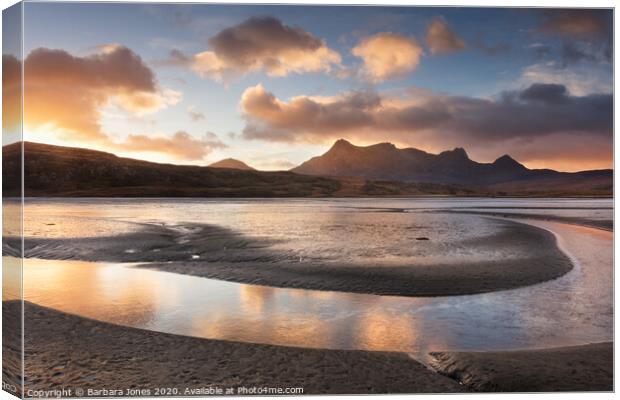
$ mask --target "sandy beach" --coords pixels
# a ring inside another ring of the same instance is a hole
[[[540,392],[563,391],[613,391],[613,343],[605,342],[578,346],[564,347],[535,350],[489,352],[435,352],[430,355],[435,359],[430,363],[437,371],[463,383],[466,388],[473,391],[496,392]]]
[[[70,315],[25,302],[26,327],[25,346],[26,355],[25,378],[26,390],[82,389],[86,390],[144,390],[162,386],[175,388],[182,394],[191,395],[203,390],[250,388],[254,387],[303,388],[303,394],[407,393],[423,393],[475,391],[496,391],[511,392],[612,390],[613,372],[613,344],[606,343],[540,350],[468,353],[432,352],[434,372],[404,353],[311,349],[193,338],[119,326]],[[3,322],[8,329],[19,323],[19,303],[15,301],[3,302]],[[19,356],[19,351],[3,342],[3,349],[8,361]],[[16,381],[18,372],[5,367],[4,380]]]
[[[139,390],[157,387],[173,387],[181,395],[211,394],[204,391],[259,387],[302,387],[304,394],[409,393],[497,391],[506,392],[612,390],[613,343],[609,342],[536,350],[467,352],[449,351],[463,347],[436,346],[415,354],[426,366],[401,350],[394,352],[367,350],[333,350],[320,347],[349,348],[317,345],[312,348],[261,344],[261,339],[196,337],[147,330],[125,326],[124,322],[102,322],[26,302],[25,316],[26,388],[32,390],[76,389]],[[29,237],[26,241],[27,257],[51,260],[77,260],[136,264],[118,267],[144,274],[143,268],[229,281],[279,287],[407,296],[435,296],[483,293],[526,286],[560,277],[573,269],[573,261],[605,259],[609,233],[604,222],[596,229],[571,227],[569,236],[560,229],[557,241],[553,224],[534,220],[526,223],[480,215],[479,219],[496,224],[490,234],[462,238],[450,243],[479,254],[506,254],[510,257],[471,262],[455,258],[455,263],[386,266],[365,265],[315,260],[301,264],[291,263],[291,254],[282,251],[276,238],[253,237],[218,225],[138,223],[134,232],[130,229],[114,235],[72,238],[60,237]],[[5,356],[4,381],[18,385],[21,379],[19,337],[6,335],[2,345]],[[3,302],[3,324],[19,333],[19,302]],[[574,312],[592,312],[578,306],[584,297],[574,292]],[[585,279],[579,267],[562,279]],[[3,243],[5,254],[11,255],[15,247],[10,239]],[[420,246],[439,246],[432,236],[428,241],[411,243]],[[522,347],[553,346],[554,342],[537,342]],[[591,226],[588,221],[561,221]],[[520,348],[508,345],[488,349]],[[306,342],[299,342],[288,346],[306,346]],[[571,259],[560,249],[571,250]],[[598,307],[597,313],[607,313],[607,309]],[[400,335],[397,340],[412,340]],[[592,341],[610,340],[604,337]]]
[[[462,388],[456,381],[431,371],[404,353],[309,349],[202,339],[161,333],[109,324],[74,316],[26,302],[25,311],[26,324],[25,349],[26,353],[25,380],[26,390],[46,390],[62,388],[125,390],[129,388],[144,389],[159,387],[176,387],[183,394],[188,390],[205,388],[302,387],[305,394],[460,392]],[[19,324],[19,301],[3,302],[3,323],[9,328]]]

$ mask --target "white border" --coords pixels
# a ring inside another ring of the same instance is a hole
[[[368,0],[340,0],[334,1],[324,0],[302,1],[298,0],[280,1],[258,0],[244,0],[238,1],[220,0],[201,2],[205,3],[240,4],[292,4],[339,5],[426,6],[487,7],[549,7],[568,8],[572,7],[603,8],[614,8],[614,2],[607,0],[591,0],[587,1],[571,0],[476,0],[472,1],[444,0],[424,0],[419,2],[414,0],[389,0],[385,2]],[[490,393],[488,394],[457,394],[435,395],[387,395],[391,399],[401,400],[410,398],[421,399],[430,399],[445,398],[449,396],[458,396],[457,399],[492,399],[496,398],[513,400],[539,398],[544,396],[571,400],[576,399],[602,399],[613,398],[615,394],[599,393],[571,393],[519,394],[506,394]],[[135,3],[202,3],[179,0],[158,1],[138,0],[127,1],[117,0],[101,1],[91,0],[62,0],[61,2],[74,2],[79,3],[90,2],[99,3],[103,2],[118,3],[126,2]],[[332,395],[318,396],[288,396],[279,398],[296,399],[304,398],[345,399],[359,399],[361,396],[336,396]],[[620,146],[615,139],[615,134],[618,120],[614,117],[614,154],[616,154]],[[0,391],[0,400],[17,399],[6,392]],[[614,197],[614,221],[618,216],[618,200]],[[2,3],[3,9],[19,2],[14,0],[9,0]],[[619,37],[618,31],[614,29],[614,56]],[[614,288],[620,288],[618,274],[615,274]],[[618,115],[618,106],[614,97],[614,116]],[[614,188],[616,188],[620,180],[614,173]],[[614,234],[614,250],[618,249],[619,244]],[[618,383],[618,370],[615,369],[614,383]],[[614,360],[618,359],[619,352],[616,345]],[[615,332],[618,332],[618,318],[615,318]],[[618,64],[614,63],[614,77],[618,70]],[[249,397],[226,397],[237,399],[246,399]],[[379,398],[379,396],[367,395],[363,397]],[[614,79],[614,93],[616,92],[617,84]],[[25,2],[41,2],[37,0],[25,0]],[[614,302],[614,312],[618,303]],[[189,397],[190,400],[196,399],[196,397]],[[614,171],[616,166],[614,161]],[[0,229],[2,223],[0,219]]]

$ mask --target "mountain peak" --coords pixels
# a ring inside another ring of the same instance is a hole
[[[339,139],[332,145],[332,149],[337,148],[349,148],[354,147],[354,145],[348,141],[342,138],[340,139]]]
[[[389,142],[382,142],[369,147],[379,148],[392,149],[396,149],[396,147],[393,143]]]
[[[465,149],[461,147],[457,147],[452,150],[453,154],[454,153],[465,158],[469,158],[467,153]]]
[[[493,165],[504,168],[512,168],[525,169],[525,166],[524,166],[507,154],[504,154],[504,155],[500,157],[493,162]]]
[[[502,156],[492,163],[480,163],[470,159],[465,149],[458,147],[434,155],[414,148],[406,148],[400,149],[390,143],[385,142],[366,146],[356,146],[343,139],[336,141],[330,151],[311,159],[292,169],[292,172],[310,175],[317,175],[356,178],[371,180],[447,184],[482,187],[538,176],[553,175],[554,171],[549,172],[530,170],[507,155]]]
[[[452,150],[450,150],[444,151],[439,154],[439,156],[444,157],[448,157],[456,159],[462,159],[469,160],[468,154],[467,153],[464,148],[460,147],[457,147]]]
[[[330,150],[340,150],[363,149],[369,150],[384,149],[398,149],[393,143],[387,142],[382,142],[367,146],[357,146],[353,144],[345,139],[338,139],[332,146]]]
[[[231,158],[227,158],[211,164],[207,167],[216,168],[226,168],[244,170],[256,170],[245,163],[239,160]]]

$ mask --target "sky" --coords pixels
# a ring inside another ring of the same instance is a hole
[[[24,140],[97,149],[129,157],[169,163],[207,165],[222,158],[235,157],[261,170],[286,170],[326,151],[340,137],[360,146],[389,141],[400,147],[414,147],[434,153],[462,146],[475,161],[490,162],[507,153],[529,167],[573,171],[612,167],[613,115],[612,14],[610,10],[402,7],[186,5],[182,4],[34,3],[24,3],[23,56],[17,46],[4,46],[3,63],[5,71],[17,71],[24,58]],[[12,75],[2,76],[6,94]]]

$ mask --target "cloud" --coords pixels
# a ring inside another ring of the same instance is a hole
[[[433,54],[442,54],[449,53],[461,50],[466,47],[465,41],[454,33],[449,27],[444,18],[438,17],[432,21],[428,28],[426,36],[426,41],[432,55]]]
[[[567,102],[569,98],[567,89],[564,85],[556,84],[542,84],[538,83],[530,86],[519,93],[520,99],[527,101],[548,103],[549,104],[563,104]]]
[[[154,74],[136,53],[125,47],[115,44],[104,46],[97,46],[103,51],[84,57],[76,57],[63,50],[58,50],[43,48],[39,48],[31,52],[26,59],[25,70],[27,81],[33,81],[39,83],[43,81],[54,84],[62,83],[76,85],[89,89],[115,89],[119,91],[138,91],[155,92],[156,84]]]
[[[193,61],[193,57],[186,54],[178,48],[174,48],[169,51],[169,57],[166,59],[157,61],[157,65],[168,66],[185,66],[190,67]]]
[[[516,139],[502,145],[492,145],[484,150],[490,154],[502,154],[508,146],[511,155],[521,162],[525,163],[531,168],[552,168],[562,171],[576,171],[594,169],[613,168],[613,143],[610,137],[599,135],[584,136],[578,133],[558,133],[526,139]]]
[[[146,152],[165,153],[176,159],[189,161],[202,160],[214,150],[217,149],[226,148],[227,146],[219,140],[215,134],[209,133],[202,138],[198,139],[183,131],[178,131],[171,137],[143,135],[130,135],[122,142],[114,145],[120,150],[125,151],[129,148],[134,152]]]
[[[562,38],[562,43],[558,50],[563,67],[583,63],[588,63],[593,65],[602,63],[611,64],[613,55],[613,44],[612,31],[613,17],[612,10],[598,9],[551,9],[542,11],[542,22],[537,32]]]
[[[593,61],[596,59],[594,55],[581,49],[576,43],[572,42],[565,42],[562,47],[562,57],[565,64],[572,64],[577,63],[583,61]]]
[[[246,89],[241,99],[241,107],[247,122],[243,134],[245,138],[285,142],[328,143],[343,136],[363,143],[389,140],[414,145],[425,143],[429,146],[469,146],[482,155],[488,147],[516,149],[524,144],[549,136],[579,138],[584,145],[594,136],[610,143],[612,136],[613,96],[609,94],[572,95],[565,86],[554,84],[534,84],[522,90],[504,92],[494,99],[453,96],[417,91],[413,94],[382,95],[374,92],[350,92],[329,98],[316,98],[308,96],[299,96],[283,102],[260,85]],[[547,149],[548,153],[561,152],[562,145]]]
[[[553,83],[564,85],[571,94],[581,96],[596,93],[611,93],[613,88],[612,77],[606,65],[569,65],[559,64],[555,62],[548,62],[534,64],[523,69],[518,85],[527,86],[539,82]]]
[[[279,171],[292,169],[298,165],[286,159],[274,159],[270,160],[266,160],[255,163],[259,170],[277,170]]]
[[[563,43],[561,54],[563,66],[567,66],[584,62],[597,63],[611,63],[613,50],[609,41],[595,41],[591,42],[583,41],[570,41],[568,40]]]
[[[203,78],[210,78],[220,82],[252,72],[264,71],[270,76],[285,76],[293,73],[316,72],[328,72],[335,66],[340,66],[341,58],[337,52],[329,48],[324,41],[298,27],[292,27],[284,24],[275,17],[252,17],[239,24],[222,30],[208,41],[210,49],[194,55],[187,55],[177,50],[171,52],[168,64],[187,66]]]
[[[579,38],[604,34],[609,32],[611,24],[611,10],[579,9],[551,9],[543,11],[543,22],[539,29],[540,32],[567,36]]]
[[[341,129],[346,130],[365,127],[373,123],[371,113],[380,103],[379,97],[371,93],[351,92],[342,98],[330,99],[323,99],[301,96],[292,98],[288,103],[279,100],[273,94],[266,91],[262,85],[258,85],[245,90],[241,99],[241,108],[243,112],[253,122],[244,130],[244,137],[249,138],[268,138],[277,141],[296,141],[300,138],[291,133],[295,132],[301,135],[308,134],[305,140],[312,141],[311,136],[332,133]],[[271,133],[255,129],[254,123],[269,129],[274,128]]]
[[[99,122],[99,109],[106,105],[114,104],[129,112],[139,115],[155,112],[179,101],[180,93],[159,87],[151,70],[136,53],[125,47],[114,45],[104,48],[100,52],[84,57],[76,57],[63,50],[40,48],[32,51],[25,60],[24,101],[28,111],[26,125],[33,126],[45,124],[52,124],[66,131],[68,136],[85,141],[92,140],[103,142],[108,141],[107,137],[101,130]]]
[[[379,82],[390,79],[401,78],[416,69],[423,54],[423,50],[415,38],[393,33],[383,32],[363,39],[357,46],[352,49],[352,54],[363,59],[364,64],[362,73],[369,79],[374,82]]]
[[[188,112],[192,121],[195,122],[196,122],[207,119],[206,118],[205,116],[202,112],[198,111],[195,110],[194,107],[190,107],[188,110]]]
[[[96,53],[83,57],[77,57],[63,50],[40,48],[31,52],[25,60],[24,103],[27,111],[25,127],[29,140],[48,142],[58,140],[67,143],[85,144],[89,147],[97,147],[122,153],[149,152],[161,153],[178,160],[199,160],[215,149],[225,146],[212,132],[200,139],[180,130],[171,136],[159,135],[130,134],[123,139],[114,138],[102,130],[100,120],[103,108],[112,105],[137,116],[155,112],[180,101],[180,93],[159,86],[152,71],[135,52],[125,47],[116,45],[99,46]],[[19,62],[14,57],[4,56],[3,61],[3,85],[5,91],[19,86]],[[6,110],[11,106],[11,102],[5,105],[7,116],[15,114],[14,110]]]
[[[119,93],[111,99],[111,103],[115,104],[137,116],[141,116],[152,113],[176,104],[181,100],[181,93],[171,89],[160,89],[156,92],[137,92],[131,93],[123,92]]]

